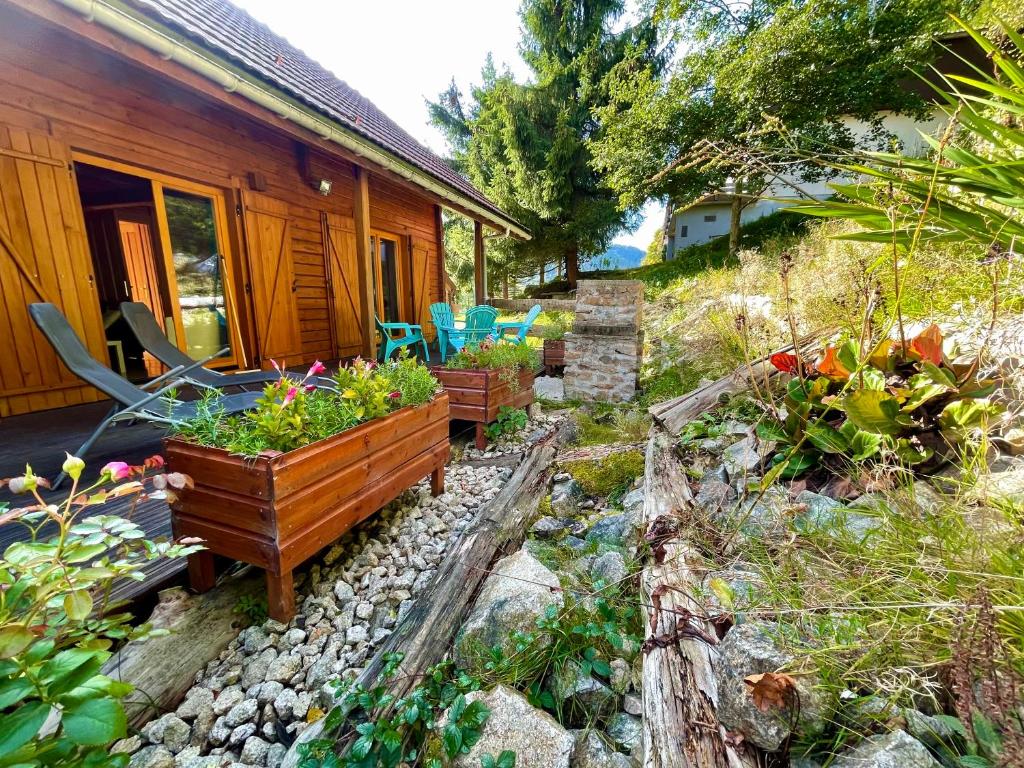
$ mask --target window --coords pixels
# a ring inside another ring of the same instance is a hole
[[[688,237],[688,225],[680,225],[679,230],[679,237],[684,238]]]
[[[704,222],[708,223],[715,222],[717,219],[717,215],[705,215],[704,218]]]

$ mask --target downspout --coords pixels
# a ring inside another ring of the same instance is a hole
[[[496,220],[495,215],[473,201],[455,193],[429,176],[399,161],[356,134],[320,116],[314,111],[297,107],[268,87],[234,71],[178,41],[134,16],[115,7],[105,0],[54,0],[82,17],[88,22],[95,23],[147,48],[166,60],[174,62],[217,84],[229,93],[234,93],[317,135],[322,139],[339,145],[372,163],[382,166],[421,187],[488,220]],[[527,240],[532,236],[526,231],[505,221],[505,230]]]

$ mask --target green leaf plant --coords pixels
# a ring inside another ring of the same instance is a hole
[[[0,752],[0,766],[127,766],[129,755],[109,753],[109,744],[126,735],[127,720],[122,700],[133,688],[100,673],[115,644],[160,634],[147,624],[132,626],[132,616],[110,599],[113,582],[127,578],[141,580],[143,564],[165,557],[182,557],[200,549],[197,539],[174,543],[151,541],[130,518],[136,504],[144,498],[173,498],[175,491],[191,485],[191,479],[179,473],[162,473],[163,459],[155,455],[138,467],[115,461],[104,466],[97,481],[89,485],[80,482],[86,464],[69,454],[62,468],[74,482],[69,495],[61,501],[44,499],[43,492],[50,484],[27,467],[23,475],[1,481],[11,492],[32,497],[28,504],[1,512],[0,525],[20,524],[28,528],[29,538],[9,545],[0,558]],[[131,510],[126,517],[102,514],[103,504],[121,498],[131,498]]]
[[[504,406],[500,406],[496,420],[485,427],[485,433],[488,440],[494,442],[503,436],[514,434],[526,427],[528,419],[525,409]]]
[[[989,398],[996,388],[996,381],[977,378],[977,364],[951,363],[943,353],[941,330],[933,324],[903,346],[887,338],[864,356],[854,341],[827,347],[814,365],[806,368],[795,354],[779,353],[770,358],[773,367],[790,376],[779,418],[770,418],[758,424],[757,433],[763,440],[776,442],[782,449],[773,459],[772,478],[791,479],[834,458],[855,464],[888,456],[908,466],[951,459],[964,443],[980,436],[1004,408]]]

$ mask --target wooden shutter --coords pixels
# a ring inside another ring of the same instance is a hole
[[[324,248],[331,291],[333,322],[338,357],[346,357],[359,354],[362,348],[362,324],[360,320],[361,311],[355,228],[353,218],[326,212],[322,213]]]
[[[432,301],[430,289],[430,264],[429,253],[423,245],[412,239],[411,250],[411,266],[412,302],[413,316],[410,322],[422,325],[425,338],[432,341],[436,334],[431,321],[429,308]]]
[[[272,359],[283,364],[301,358],[302,349],[296,295],[297,289],[293,266],[291,221],[286,203],[266,196],[246,191],[243,195],[245,238],[251,281],[250,286],[255,317],[255,325],[260,359],[265,363]]]
[[[29,317],[27,306],[36,302],[52,302],[62,311],[94,356],[101,361],[108,361],[104,330],[84,226],[84,220],[67,146],[51,137],[0,124],[0,318],[0,415],[28,412],[99,399],[99,393],[85,386],[58,361],[55,353]]]

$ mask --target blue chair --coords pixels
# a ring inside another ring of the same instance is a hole
[[[375,316],[376,325],[382,342],[378,350],[378,358],[382,361],[389,359],[392,353],[404,347],[420,344],[423,350],[424,361],[429,361],[429,354],[425,340],[423,336],[421,326],[399,322],[383,322]],[[399,333],[403,335],[395,335]]]
[[[495,321],[497,316],[497,310],[491,306],[481,305],[466,310],[464,327],[457,327],[450,306],[444,303],[431,304],[431,315],[438,333],[442,362],[446,360],[448,344],[457,352],[469,345],[477,345],[488,337],[496,335]]]
[[[497,338],[509,341],[516,344],[521,344],[525,343],[527,334],[542,310],[542,306],[536,303],[528,312],[522,321],[500,321],[496,323],[497,334]],[[515,335],[509,339],[505,339],[505,333],[509,331],[514,331]]]

